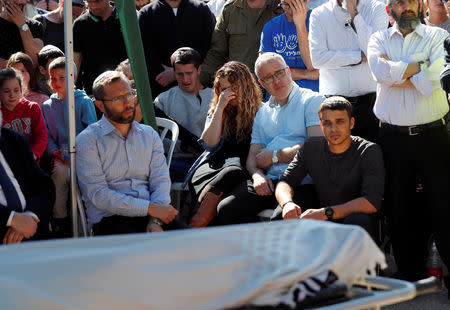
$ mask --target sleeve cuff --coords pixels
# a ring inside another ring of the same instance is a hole
[[[202,139],[197,140],[197,141],[201,147],[207,151],[211,151],[210,152],[216,149],[220,148],[223,143],[224,137],[221,137],[221,139],[218,144],[214,145],[210,145],[208,144]]]
[[[405,72],[408,65],[406,62],[398,61],[399,62],[387,61],[390,67],[390,75],[393,80],[397,81],[401,81],[402,79],[402,77]]]
[[[148,215],[148,211],[149,205],[150,202],[145,200],[139,200],[137,203],[136,208],[137,216],[144,216]]]
[[[6,224],[7,227],[10,227],[12,222],[13,216],[14,218],[15,211],[11,211],[10,215]]]
[[[412,83],[415,87],[421,94],[427,98],[431,96],[433,89],[431,82],[430,82],[426,76],[424,71],[422,69],[420,72],[412,76],[410,79]]]

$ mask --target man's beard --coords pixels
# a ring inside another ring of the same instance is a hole
[[[392,16],[398,25],[399,29],[409,30],[413,30],[417,27],[420,22],[419,16],[414,12],[412,11],[408,11],[402,12],[401,16],[399,17],[395,12],[391,11]],[[405,14],[414,14],[414,16],[402,16]]]
[[[111,110],[105,105],[104,104],[105,113],[109,120],[121,124],[128,124],[132,123],[135,117],[136,110],[135,107],[131,107],[125,110],[120,113],[114,112]],[[128,117],[127,118],[123,117],[123,113],[129,110],[133,110],[133,114]]]

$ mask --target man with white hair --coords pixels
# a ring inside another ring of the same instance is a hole
[[[264,209],[274,209],[277,205],[274,193],[274,187],[285,170],[307,137],[323,135],[319,125],[318,109],[324,98],[317,93],[307,89],[301,88],[292,80],[290,69],[281,55],[270,52],[259,56],[255,64],[255,71],[260,83],[271,95],[270,99],[260,108],[253,123],[251,143],[246,166],[251,178],[237,186],[228,197],[224,198],[218,205],[218,219],[221,224],[231,224],[257,221],[257,214]]]
[[[76,140],[77,146],[76,161],[78,182],[86,204],[89,225],[93,225],[94,233],[100,235],[145,232],[153,232],[180,227],[174,219],[178,212],[175,208],[170,205],[170,187],[169,170],[167,166],[161,141],[157,132],[147,125],[140,124],[134,121],[136,102],[136,91],[131,89],[130,82],[121,72],[113,71],[106,71],[96,78],[93,85],[94,103],[103,114],[101,120],[91,125],[78,135]]]
[[[386,190],[385,199],[390,235],[393,246],[396,263],[402,276],[411,281],[426,277],[425,260],[428,253],[426,247],[429,236],[429,229],[433,232],[437,247],[444,262],[450,268],[450,231],[448,224],[450,220],[449,181],[450,154],[449,139],[443,118],[449,111],[446,95],[439,83],[439,77],[444,65],[444,52],[443,43],[449,33],[441,28],[421,24],[419,18],[423,3],[417,0],[388,0],[387,3],[390,14],[396,22],[393,27],[376,33],[372,36],[368,45],[368,61],[377,83],[377,97],[374,109],[375,114],[380,120],[380,144],[384,153],[386,172]],[[427,204],[418,206],[413,200],[415,196],[417,173],[421,176]]]
[[[35,238],[39,235],[38,230],[44,232],[48,229],[48,223],[50,214],[55,198],[55,189],[52,181],[49,176],[42,171],[34,159],[31,149],[26,138],[22,135],[12,130],[5,128],[1,128],[0,143],[0,237],[3,244],[18,243],[25,239]],[[2,115],[0,110],[0,124],[2,119]]]

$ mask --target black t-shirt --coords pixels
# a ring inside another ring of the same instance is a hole
[[[11,55],[17,52],[24,52],[24,48],[20,34],[20,30],[15,24],[4,19],[0,17],[0,58],[8,60]],[[32,34],[33,38],[37,38],[42,39],[42,25],[40,22],[33,20],[28,20],[27,18],[26,23],[29,27]]]
[[[64,23],[56,23],[49,20],[43,15],[37,15],[32,19],[39,21],[43,26],[43,34],[42,38],[43,40],[44,46],[50,44],[56,46],[64,52],[65,51],[64,28]]]
[[[107,70],[114,70],[118,64],[127,58],[127,54],[124,42],[119,19],[116,11],[114,10],[110,17],[105,21],[93,15],[88,11],[77,18],[73,26],[74,52],[82,54],[83,62],[83,72],[82,79],[84,88],[87,94],[92,94],[92,84],[96,77]]]
[[[379,209],[384,192],[384,179],[385,175],[383,159],[381,149],[378,145],[356,136],[352,136],[352,141],[350,146],[344,153],[338,154],[332,153],[329,148],[327,141],[324,137],[314,137],[307,140],[299,150],[280,180],[285,182],[293,187],[299,185],[305,176],[309,174],[314,182],[321,206],[325,206],[341,204],[360,197],[366,198],[375,208]]]

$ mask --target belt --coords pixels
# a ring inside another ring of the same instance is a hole
[[[440,127],[444,127],[446,122],[442,118],[435,121],[428,123],[419,125],[409,126],[399,126],[386,123],[382,122],[380,122],[380,128],[399,133],[411,136],[419,135],[428,131],[429,130],[433,128]]]

